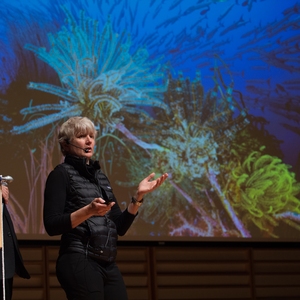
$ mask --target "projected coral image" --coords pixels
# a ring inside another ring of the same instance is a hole
[[[0,86],[1,174],[13,176],[9,208],[19,238],[47,239],[42,218],[45,181],[50,171],[63,160],[57,140],[58,127],[71,116],[85,116],[94,121],[98,131],[94,159],[100,160],[102,171],[108,175],[121,208],[125,209],[140,180],[153,171],[157,176],[168,171],[169,177],[161,188],[147,195],[133,226],[122,240],[177,241],[183,240],[300,241],[300,66],[299,55],[300,18],[300,1],[246,0],[138,0],[92,1],[76,0],[28,1],[2,0],[0,4],[0,55],[1,82]]]

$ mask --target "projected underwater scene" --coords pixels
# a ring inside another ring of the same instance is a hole
[[[145,0],[87,1],[81,0],[26,1],[5,0],[0,3],[1,83],[0,87],[1,173],[15,178],[10,186],[11,196],[9,207],[17,232],[21,238],[47,238],[42,219],[44,186],[48,174],[63,158],[58,145],[57,134],[59,126],[71,116],[85,116],[94,121],[98,131],[95,153],[103,171],[108,175],[121,208],[125,209],[140,180],[152,172],[158,175],[168,171],[170,178],[156,191],[147,195],[134,224],[123,240],[200,241],[205,238],[211,240],[300,241],[300,60],[300,1],[248,0]]]

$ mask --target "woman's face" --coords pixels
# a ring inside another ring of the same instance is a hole
[[[94,134],[90,133],[81,133],[77,135],[67,144],[65,149],[67,153],[76,156],[81,157],[85,157],[89,159],[94,155],[95,138]]]

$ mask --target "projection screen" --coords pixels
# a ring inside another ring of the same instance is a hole
[[[92,1],[74,0],[28,1],[2,0],[0,22],[1,48],[0,122],[1,176],[11,175],[9,209],[19,238],[26,240],[51,239],[45,232],[42,219],[44,186],[48,173],[63,160],[57,140],[58,127],[71,116],[86,116],[93,120],[99,130],[94,155],[111,182],[120,207],[125,209],[140,180],[152,172],[157,176],[165,172],[170,173],[167,182],[156,191],[146,196],[144,203],[132,227],[122,241],[300,241],[300,75],[299,52],[300,42],[299,1],[249,0],[138,0]]]

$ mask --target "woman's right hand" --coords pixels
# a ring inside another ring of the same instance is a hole
[[[99,197],[100,198],[96,198],[88,205],[90,206],[89,208],[93,216],[94,215],[99,216],[103,216],[110,211],[112,207],[115,203],[116,202],[111,202],[107,204],[106,204],[105,200]]]
[[[110,202],[109,204],[105,204],[105,200],[101,198],[95,198],[91,203],[83,207],[72,213],[71,214],[70,219],[71,217],[71,224],[72,228],[74,228],[89,218],[93,216],[103,216],[109,211],[110,211],[115,202]]]

